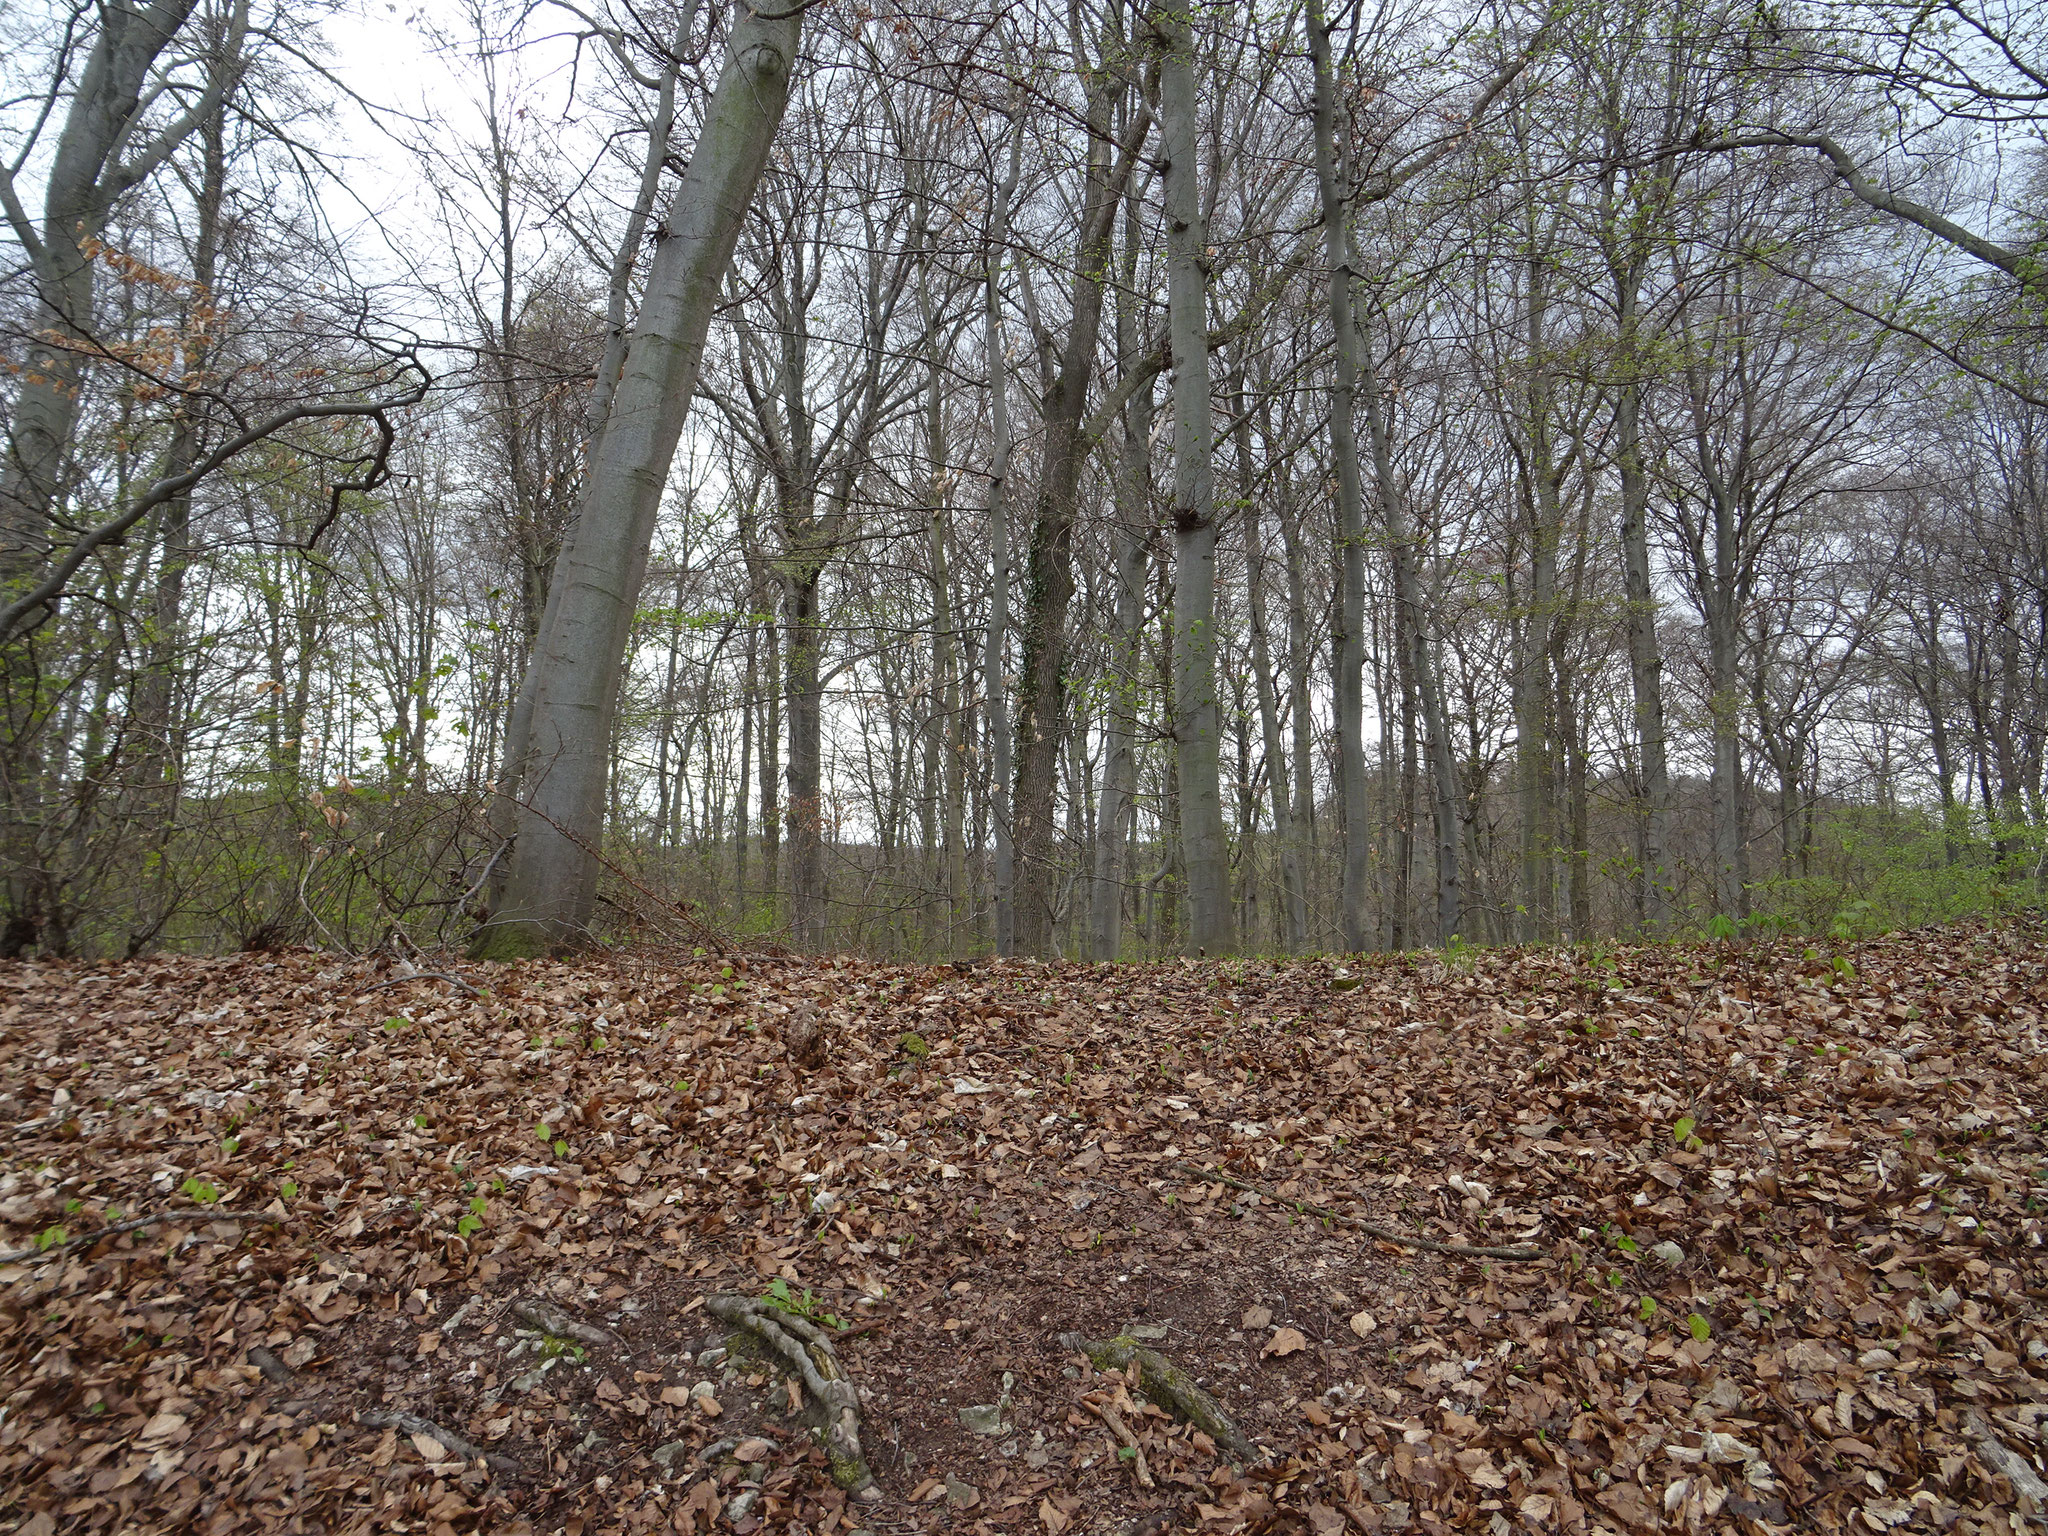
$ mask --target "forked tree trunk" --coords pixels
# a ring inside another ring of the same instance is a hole
[[[593,910],[611,741],[626,645],[664,487],[694,390],[708,324],[786,102],[802,14],[793,6],[766,13],[748,9],[733,25],[726,61],[650,267],[642,305],[571,532],[557,561],[541,635],[531,661],[531,716],[520,774],[524,798],[504,899],[475,942],[478,955],[507,958],[541,953],[580,939]]]

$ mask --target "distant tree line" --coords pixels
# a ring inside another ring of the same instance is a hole
[[[325,44],[356,23],[309,0],[53,0],[9,14],[0,198],[9,231],[0,346],[0,949],[16,955],[279,943],[451,945],[502,958],[639,933],[691,944],[758,934],[800,949],[1115,958],[1894,926],[2039,903],[2048,850],[2047,58],[2039,3],[1656,0],[1173,7],[1122,0],[504,6],[467,0],[422,13],[420,43],[462,89],[418,111],[359,102]]]

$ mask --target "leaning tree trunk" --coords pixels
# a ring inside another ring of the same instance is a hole
[[[1180,829],[1188,899],[1187,945],[1197,953],[1224,954],[1235,948],[1228,847],[1220,789],[1221,714],[1216,689],[1215,591],[1217,532],[1212,456],[1213,424],[1207,339],[1205,223],[1200,205],[1197,106],[1191,35],[1178,19],[1161,7],[1150,19],[1160,50],[1160,116],[1168,261],[1169,329],[1174,370],[1174,736],[1182,796]]]
[[[664,487],[699,372],[706,330],[786,101],[800,30],[799,8],[766,13],[749,9],[733,26],[726,61],[650,267],[644,298],[573,527],[555,566],[544,627],[532,658],[532,709],[520,779],[525,797],[504,898],[475,944],[478,955],[506,958],[536,954],[580,938],[593,910],[612,733],[627,642]]]

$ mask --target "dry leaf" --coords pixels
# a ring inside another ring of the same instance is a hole
[[[1247,1331],[1262,1330],[1270,1325],[1273,1315],[1269,1308],[1262,1306],[1255,1306],[1245,1311],[1241,1320],[1242,1327]]]
[[[1283,1357],[1300,1351],[1306,1347],[1308,1342],[1302,1333],[1290,1326],[1277,1329],[1261,1351],[1263,1356]]]
[[[1377,1321],[1371,1312],[1362,1310],[1350,1316],[1349,1325],[1352,1332],[1362,1338],[1369,1336],[1377,1327]]]

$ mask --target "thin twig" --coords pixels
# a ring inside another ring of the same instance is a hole
[[[1540,1260],[1549,1257],[1547,1249],[1483,1246],[1444,1242],[1404,1233],[1369,1222],[1344,1212],[1280,1194],[1269,1188],[1214,1170],[1204,1170],[1185,1163],[1168,1165],[1174,1170],[1202,1180],[1209,1180],[1291,1205],[1302,1211],[1346,1224],[1377,1238],[1399,1245],[1464,1257],[1522,1261]]]
[[[471,998],[480,998],[482,994],[477,988],[455,976],[445,972],[420,970],[411,972],[383,980],[361,990],[357,995],[361,996],[416,980],[437,980],[446,982],[468,994]]]
[[[223,1221],[254,1221],[281,1224],[286,1218],[269,1212],[255,1211],[212,1211],[203,1209],[164,1212],[103,1227],[92,1232],[51,1244],[46,1248],[33,1248],[0,1255],[0,1264],[42,1261],[56,1257],[72,1249],[89,1246],[103,1239],[143,1229],[165,1221],[188,1220],[200,1222]]]

